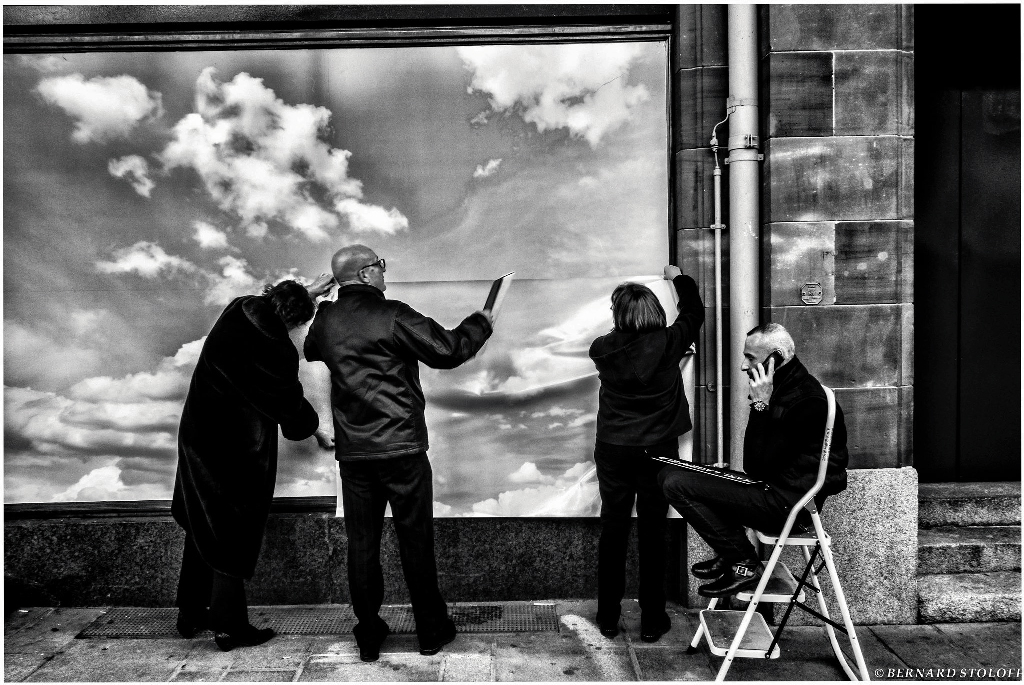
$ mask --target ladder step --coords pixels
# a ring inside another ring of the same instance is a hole
[[[797,587],[797,581],[786,565],[779,560],[775,565],[771,576],[760,599],[761,602],[776,603],[788,603]],[[754,591],[737,592],[736,596],[739,600],[748,602],[752,600]],[[805,594],[802,588],[796,600],[805,602]]]
[[[711,652],[718,656],[726,656],[746,612],[729,610],[701,610],[700,618]],[[746,658],[765,658],[769,647],[773,640],[773,636],[762,615],[754,611],[735,656]],[[780,651],[777,643],[768,658],[774,659],[779,657]]]
[[[814,546],[818,540],[813,529],[807,530],[793,530],[783,546]],[[777,543],[779,536],[767,534],[757,530],[754,530],[759,541],[765,544],[774,545]],[[827,542],[831,539],[826,531],[825,535]]]

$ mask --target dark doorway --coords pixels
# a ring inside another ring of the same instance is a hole
[[[915,5],[915,392],[914,443],[915,463],[921,482],[1021,480],[1021,266],[1020,7],[1016,5],[920,5]]]

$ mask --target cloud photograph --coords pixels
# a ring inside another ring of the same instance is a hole
[[[593,454],[598,381],[587,351],[592,340],[611,329],[610,293],[624,279],[656,284],[668,250],[667,54],[664,43],[620,43],[350,49],[99,53],[4,57],[4,502],[48,502],[170,499],[182,405],[206,335],[228,302],[289,277],[307,283],[330,268],[331,255],[344,244],[366,243],[387,260],[388,298],[400,299],[449,328],[483,305],[492,279],[514,270],[516,275],[491,338],[477,357],[456,370],[440,372],[421,365],[435,479],[435,513],[446,516],[592,516],[599,509]],[[281,438],[276,496],[335,496],[337,463],[311,439],[294,443]],[[323,425],[330,426],[329,381],[323,364],[300,362],[300,380]],[[292,335],[300,353],[305,328]]]

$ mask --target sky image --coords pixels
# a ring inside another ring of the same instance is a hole
[[[4,502],[33,502],[168,499],[173,487],[179,414],[204,337],[228,301],[286,277],[307,281],[328,270],[332,253],[345,244],[364,243],[387,259],[387,297],[402,300],[450,328],[482,305],[492,278],[517,272],[491,338],[477,357],[455,371],[421,369],[435,478],[435,513],[447,516],[597,515],[592,455],[598,383],[587,353],[591,340],[611,329],[609,294],[624,279],[650,282],[669,307],[668,284],[657,280],[668,255],[666,44],[651,42],[396,48],[4,55],[4,86]],[[280,438],[277,496],[335,495],[336,463],[310,439],[293,443]],[[299,371],[307,396],[329,426],[326,368],[302,361]]]

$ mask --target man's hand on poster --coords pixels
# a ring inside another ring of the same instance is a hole
[[[306,287],[308,293],[311,299],[315,299],[327,293],[334,286],[334,277],[323,272],[313,283]]]
[[[493,329],[495,318],[491,310],[487,309],[479,310],[479,313],[483,314],[487,319]]]
[[[326,450],[333,450],[335,447],[335,438],[333,434],[327,432],[324,428],[319,428],[315,431],[314,435],[320,448]]]
[[[678,266],[670,265],[666,265],[664,268],[664,279],[671,281],[677,276],[681,275],[681,271]]]

